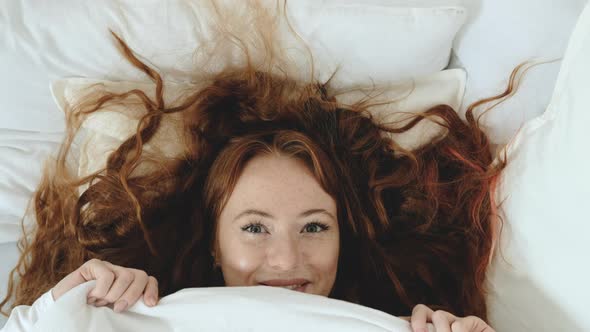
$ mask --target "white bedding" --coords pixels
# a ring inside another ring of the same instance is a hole
[[[488,273],[490,283],[488,301],[491,324],[500,331],[590,331],[590,316],[588,312],[588,301],[590,297],[590,267],[588,263],[590,226],[588,215],[588,201],[590,197],[590,157],[588,153],[590,113],[590,2],[581,14],[569,43],[549,106],[543,115],[528,122],[507,149],[509,162],[502,177],[496,201],[503,201],[505,227],[501,239],[502,256],[498,256]]]
[[[60,142],[63,138],[63,133],[42,133],[38,132],[6,129],[0,129],[0,218],[0,243],[13,242],[21,236],[21,219],[30,197],[41,177],[42,161],[57,149]]]
[[[184,289],[161,299],[155,307],[146,307],[141,300],[122,313],[115,313],[110,306],[97,308],[86,304],[87,294],[94,286],[96,282],[92,281],[76,287],[55,302],[51,302],[49,291],[34,305],[44,308],[33,314],[30,307],[24,306],[17,307],[4,329],[0,331],[9,332],[37,331],[41,332],[120,331],[162,332],[169,331],[179,332],[186,331],[287,331],[318,331],[411,332],[410,323],[404,320],[370,308],[321,296],[306,294],[280,288],[263,286],[247,287],[221,287]]]
[[[41,177],[42,160],[57,149],[59,143],[62,139],[63,133],[45,133],[6,129],[0,129],[0,298],[4,297],[7,291],[8,273],[16,264],[18,257],[18,252],[15,241],[19,238],[22,232],[20,223],[26,207],[33,192]],[[0,328],[4,325],[6,318],[0,314]]]

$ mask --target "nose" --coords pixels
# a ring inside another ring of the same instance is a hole
[[[291,271],[295,269],[299,263],[301,255],[299,245],[297,240],[290,237],[286,236],[274,240],[272,244],[268,249],[267,254],[267,259],[269,266],[277,270]]]

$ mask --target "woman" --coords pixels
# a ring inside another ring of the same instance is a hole
[[[282,286],[357,303],[398,316],[407,316],[416,332],[432,321],[439,331],[493,331],[486,323],[485,275],[497,237],[498,222],[493,197],[496,181],[506,162],[494,163],[488,140],[473,117],[474,103],[467,112],[467,122],[463,122],[454,110],[444,104],[432,108],[399,129],[370,118],[368,99],[349,106],[338,103],[328,83],[305,82],[260,69],[245,52],[247,63],[208,76],[203,87],[188,96],[178,107],[165,106],[162,96],[163,83],[159,74],[139,60],[119,37],[114,35],[128,61],[151,77],[157,84],[155,101],[136,89],[125,94],[107,93],[84,101],[68,115],[68,133],[54,165],[49,165],[33,200],[37,224],[32,239],[21,239],[22,255],[11,275],[18,273],[20,280],[16,287],[12,281],[2,306],[15,294],[13,306],[32,303],[44,293],[56,300],[75,285],[97,278],[98,285],[89,295],[89,301],[99,306],[113,303],[119,312],[143,297],[146,304],[156,305],[157,298],[190,287],[259,285]],[[109,156],[104,169],[80,178],[66,164],[71,143],[84,117],[109,103],[123,103],[129,96],[139,98],[146,110],[136,134],[125,141]],[[437,117],[448,133],[413,151],[402,149],[386,133],[403,133],[426,118]],[[182,153],[173,158],[144,151],[162,125],[173,113],[181,116]],[[507,90],[490,101],[511,94],[517,66]],[[89,185],[80,195],[78,190],[83,185]]]

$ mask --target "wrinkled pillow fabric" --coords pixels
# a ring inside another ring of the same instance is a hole
[[[75,76],[118,81],[150,81],[145,75],[130,64],[120,53],[108,28],[119,34],[137,54],[160,72],[166,80],[180,82],[199,81],[195,75],[204,70],[215,71],[244,57],[237,52],[237,45],[229,43],[232,47],[221,51],[208,43],[215,28],[212,23],[215,18],[210,0],[187,1],[183,0],[157,1],[113,0],[60,0],[49,3],[31,0],[0,1],[0,70],[5,78],[0,84],[0,123],[3,128],[43,131],[64,131],[63,115],[53,111],[47,87],[50,81],[60,78]],[[403,1],[356,0],[338,1],[297,0],[287,2],[287,11],[290,22],[299,35],[309,46],[314,56],[318,80],[325,81],[340,64],[340,70],[331,82],[342,87],[353,85],[382,84],[430,74],[444,69],[448,63],[454,37],[468,15],[456,0],[422,0],[412,6]],[[309,68],[307,51],[282,20],[276,31],[279,42],[284,42],[285,54],[298,64],[298,70],[289,74],[308,76]],[[220,4],[230,4],[232,10],[237,10],[236,19],[230,20],[235,34],[253,43],[248,13],[241,7],[246,1],[218,0]],[[260,0],[259,4],[272,6],[277,0]],[[205,61],[212,52],[217,55],[211,63]],[[254,60],[259,59],[260,54],[252,53]]]
[[[549,106],[544,114],[529,121],[507,147],[508,165],[501,179],[497,197],[498,202],[504,201],[502,209],[504,221],[501,245],[489,275],[490,289],[489,305],[491,325],[498,331],[584,331],[590,329],[590,316],[587,311],[590,294],[590,265],[586,263],[590,252],[588,206],[590,199],[590,160],[588,145],[590,141],[590,59],[590,5],[587,5],[578,22],[569,43]]]
[[[555,84],[568,39],[587,0],[566,0],[562,1],[550,0],[465,0],[464,4],[469,12],[468,20],[462,27],[454,42],[454,56],[450,67],[460,67],[466,69],[468,75],[465,97],[461,111],[462,115],[470,104],[482,98],[499,94],[505,90],[511,72],[517,65],[528,60],[539,62],[558,60],[554,62],[536,66],[527,72],[516,94],[482,117],[482,122],[487,128],[493,142],[497,144],[506,144],[515,134],[522,124],[542,114],[548,106]]]

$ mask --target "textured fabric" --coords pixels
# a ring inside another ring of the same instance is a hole
[[[87,293],[94,287],[95,280],[74,288],[53,303],[49,292],[42,296],[33,307],[20,306],[15,309],[2,332],[22,332],[26,331],[61,332],[98,331],[102,332],[127,331],[157,332],[210,331],[224,332],[235,331],[281,331],[290,332],[294,331],[319,332],[335,331],[342,332],[350,331],[379,332],[411,332],[409,322],[377,310],[354,304],[321,296],[305,294],[280,288],[263,286],[247,287],[222,287],[185,289],[161,299],[155,307],[146,307],[141,300],[122,313],[115,313],[111,306],[98,308],[86,304]]]
[[[454,52],[456,57],[451,61],[451,67],[460,67],[466,69],[468,76],[464,101],[461,111],[463,115],[469,104],[487,97],[499,94],[505,90],[512,70],[519,64],[528,60],[534,60],[540,62],[562,58],[576,21],[587,0],[464,0],[469,14],[467,22],[463,25],[454,42]],[[531,68],[525,76],[516,94],[486,114],[482,119],[493,142],[504,145],[512,138],[522,124],[542,114],[548,106],[561,64],[560,60]],[[480,112],[486,108],[482,107]]]
[[[590,196],[590,157],[588,153],[590,114],[590,5],[587,5],[576,26],[568,46],[549,107],[543,115],[528,122],[507,148],[508,156],[508,166],[501,180],[497,198],[498,203],[503,201],[504,226],[502,230],[502,245],[490,274],[490,321],[498,332],[509,331],[587,331],[590,326],[590,316],[587,311],[589,295],[590,267],[587,263],[590,251],[588,207]]]
[[[233,49],[216,49],[205,44],[212,36],[214,14],[209,0],[188,1],[180,0],[106,0],[98,2],[93,0],[60,0],[47,3],[34,0],[0,1],[0,71],[5,79],[0,82],[0,128],[45,131],[63,130],[63,116],[54,110],[47,88],[50,80],[62,77],[76,76],[110,80],[149,81],[147,76],[127,62],[120,53],[109,29],[119,34],[140,57],[156,68],[168,80],[183,82],[198,80],[200,70],[215,71],[237,60],[237,45],[230,43]],[[440,71],[447,66],[454,37],[466,19],[467,13],[457,0],[423,0],[410,7],[405,1],[348,0],[342,3],[335,1],[298,0],[288,2],[289,22],[314,53],[316,76],[324,82],[340,64],[340,72],[332,79],[333,84],[344,87],[353,85],[392,82]],[[279,37],[273,47],[285,41],[286,54],[298,64],[292,75],[308,77],[310,67],[306,59],[307,51],[289,29],[284,19],[276,30]],[[248,15],[241,6],[246,1],[216,0],[222,3],[230,3],[238,19],[231,20],[234,32],[252,43]],[[208,52],[215,52],[214,62],[202,63]],[[258,2],[270,6],[277,0],[263,0]],[[253,53],[253,61],[261,60],[260,54]]]

